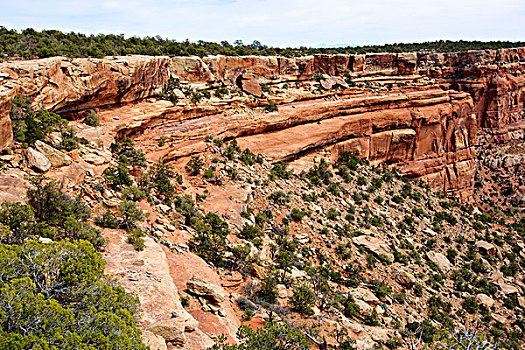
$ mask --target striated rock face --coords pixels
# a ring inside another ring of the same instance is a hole
[[[525,48],[475,51],[442,54],[432,53],[418,53],[418,67],[420,73],[437,79],[444,88],[468,92],[474,100],[474,111],[478,118],[478,125],[485,128],[499,129],[523,120],[525,96]]]
[[[103,121],[108,129],[132,136],[146,145],[162,135],[172,139],[172,147],[154,156],[165,156],[168,161],[201,152],[206,146],[204,139],[208,136],[226,139],[239,138],[240,145],[268,155],[275,160],[294,160],[320,150],[330,151],[333,158],[346,149],[367,158],[374,164],[394,164],[410,177],[424,177],[434,187],[449,193],[457,193],[466,199],[472,190],[475,169],[474,144],[477,126],[498,130],[498,139],[505,140],[506,128],[521,128],[525,97],[525,48],[503,50],[490,50],[443,54],[431,53],[370,54],[362,55],[318,55],[292,58],[248,56],[240,57],[213,56],[205,57],[156,57],[142,56],[108,57],[101,59],[71,59],[60,57],[29,61],[4,62],[0,64],[0,148],[6,148],[12,141],[9,115],[10,101],[16,93],[33,96],[35,108],[45,108],[68,115],[93,108],[111,111]],[[217,103],[206,102],[195,106],[168,106],[162,103],[144,106],[142,100],[159,95],[170,76],[189,84],[211,84],[222,81],[232,87],[237,85],[254,96],[265,98],[258,83],[296,81],[306,84],[313,79],[315,72],[327,75],[322,81],[327,90],[318,94],[301,94],[274,100],[279,106],[278,112],[254,116],[252,112],[243,113],[234,109],[240,103],[252,107],[259,105],[255,98]],[[339,76],[346,74],[364,85],[376,82],[399,84],[426,79],[415,88],[402,88],[392,91],[348,88]],[[433,85],[426,77],[434,79],[440,86]],[[336,93],[335,86],[344,88]],[[333,80],[341,83],[327,84]]]
[[[108,58],[102,59],[69,59],[62,57],[56,57],[37,60],[9,62],[0,64],[0,81],[2,89],[8,97],[13,97],[17,93],[34,97],[33,107],[38,108],[43,108],[59,112],[68,112],[89,109],[114,104],[128,103],[157,94],[159,90],[169,77],[169,69],[170,59],[166,57],[134,56]],[[3,106],[6,102],[3,98],[0,106],[1,118],[10,109]]]
[[[119,128],[121,134],[134,135],[136,141],[148,149],[148,145],[153,149],[159,137],[170,138],[171,147],[164,149],[162,155],[165,161],[174,161],[202,151],[208,146],[204,139],[209,136],[226,139],[236,139],[242,148],[248,148],[253,152],[266,154],[273,161],[293,161],[319,151],[329,151],[335,160],[342,151],[348,151],[368,159],[374,164],[385,164],[396,165],[406,176],[426,178],[432,186],[450,194],[456,193],[466,198],[472,190],[475,169],[474,156],[474,143],[476,132],[476,120],[472,113],[472,101],[468,94],[444,91],[435,86],[429,86],[424,89],[392,92],[379,95],[364,93],[339,96],[338,99],[326,99],[324,95],[303,101],[281,103],[277,112],[256,114],[242,113],[225,114],[223,110],[211,110],[196,117],[195,112],[168,107],[158,115],[140,114],[139,110],[148,110],[148,104],[137,106],[134,110],[127,107],[102,114],[103,118],[110,119],[112,115],[136,114],[133,122]]]

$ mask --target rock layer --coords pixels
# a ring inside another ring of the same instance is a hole
[[[171,76],[192,84],[210,84],[221,81],[235,86],[239,77],[250,77],[249,81],[257,96],[262,96],[255,82],[311,81],[316,73],[332,76],[348,75],[357,81],[367,82],[371,79],[399,82],[421,79],[421,75],[435,79],[441,90],[431,83],[423,84],[415,92],[403,88],[398,92],[382,92],[376,98],[371,93],[354,96],[344,91],[333,101],[334,92],[327,91],[320,96],[304,96],[278,102],[279,111],[260,118],[239,114],[223,115],[235,102],[167,108],[163,105],[151,113],[131,115],[111,125],[121,134],[138,135],[174,135],[175,146],[167,152],[167,159],[175,159],[199,152],[205,147],[204,138],[210,136],[228,139],[239,137],[248,146],[269,154],[274,159],[294,159],[315,150],[328,149],[334,155],[343,150],[350,150],[370,159],[374,164],[395,164],[411,177],[424,177],[435,187],[449,193],[460,193],[464,198],[472,190],[474,169],[474,142],[477,125],[499,131],[522,124],[525,94],[525,48],[440,54],[424,52],[418,53],[348,55],[318,55],[292,58],[248,56],[238,57],[213,56],[205,57],[162,57],[136,56],[77,59],[59,57],[37,60],[0,63],[0,148],[6,148],[12,141],[9,114],[10,100],[17,93],[33,97],[34,108],[44,108],[66,114],[97,108],[113,109],[157,96]],[[450,91],[450,89],[468,92],[472,100],[465,94]]]

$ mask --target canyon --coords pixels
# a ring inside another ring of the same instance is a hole
[[[423,287],[424,293],[418,297],[405,286],[416,284],[414,275],[426,277],[431,270],[452,276],[451,271],[460,264],[444,256],[445,247],[452,247],[450,236],[474,245],[487,270],[486,278],[499,287],[496,301],[479,292],[474,297],[499,306],[493,317],[504,324],[516,318],[502,306],[504,298],[516,298],[523,309],[525,285],[517,278],[502,275],[495,267],[509,265],[509,246],[498,247],[481,240],[475,227],[481,211],[460,209],[462,205],[476,200],[483,210],[483,198],[476,192],[477,168],[504,169],[509,179],[524,162],[522,141],[525,122],[525,48],[444,53],[429,52],[352,55],[319,55],[299,57],[224,56],[194,57],[133,56],[73,59],[62,57],[0,63],[0,159],[7,164],[0,175],[0,195],[3,201],[24,201],[25,175],[40,172],[61,182],[71,195],[81,194],[96,215],[117,208],[124,196],[106,184],[103,171],[120,163],[112,153],[111,144],[128,136],[145,155],[149,167],[159,163],[171,165],[178,176],[175,192],[196,198],[196,211],[217,213],[229,223],[228,244],[238,247],[246,242],[239,236],[245,226],[256,223],[253,213],[274,212],[273,222],[269,219],[259,246],[248,242],[250,257],[255,254],[261,258],[243,271],[214,266],[190,249],[189,243],[196,233],[171,201],[141,200],[138,205],[150,215],[142,227],[147,234],[142,252],[132,248],[123,230],[104,228],[106,272],[139,298],[142,311],[137,321],[151,350],[170,348],[205,349],[213,345],[222,333],[232,342],[237,342],[236,330],[243,323],[260,326],[273,315],[261,307],[248,322],[236,305],[249,284],[254,288],[269,275],[274,258],[271,247],[282,233],[278,222],[291,226],[290,235],[303,249],[305,261],[310,248],[318,256],[333,258],[333,267],[341,272],[346,268],[327,241],[337,242],[348,221],[359,235],[343,237],[361,268],[374,258],[378,266],[361,272],[369,279],[389,282],[395,292],[407,291],[412,298],[406,305],[384,296],[377,298],[365,282],[344,291],[355,297],[363,312],[381,312],[382,326],[366,327],[348,317],[343,323],[361,348],[371,348],[376,342],[400,335],[391,322],[423,321],[419,311],[423,301],[436,294],[459,305],[461,299],[452,294],[451,278],[444,291],[436,284]],[[35,145],[50,161],[44,168],[30,164],[28,153],[14,140],[10,116],[12,98],[18,95],[31,97],[32,108],[53,111],[65,117],[81,141],[77,150],[62,152]],[[344,196],[328,195],[299,176],[265,181],[281,162],[302,176],[327,160],[333,165],[350,153],[364,161],[351,171],[358,184],[346,183],[342,174],[337,174]],[[376,200],[359,209],[360,193],[372,190],[360,183],[399,174],[399,178],[375,192]],[[431,261],[430,268],[414,263],[400,268],[396,248],[408,255],[413,250],[428,250],[422,259]],[[453,216],[467,216],[460,224],[430,222],[434,212],[450,210]],[[197,157],[213,172],[209,177],[191,174],[188,164]],[[228,148],[242,155],[259,154],[262,163],[246,164],[227,155]],[[306,219],[286,224],[289,208],[309,207]],[[512,230],[488,223],[486,233],[514,235]],[[291,284],[305,279],[306,273],[294,267],[288,272]],[[279,300],[285,305],[293,290],[279,282]],[[100,126],[88,126],[81,121],[93,110],[100,119]],[[428,190],[460,200],[450,207]],[[415,224],[406,218],[424,206],[429,215],[414,215]],[[481,153],[495,145],[505,145],[504,151]],[[284,197],[286,204],[268,199],[276,193]],[[332,330],[339,326],[331,317],[325,325]],[[522,238],[517,238],[521,258],[525,257]],[[131,169],[138,185],[142,170]],[[370,215],[384,226],[369,225]],[[332,210],[341,215],[331,218],[323,217]],[[483,170],[489,187],[492,172]],[[401,204],[394,194],[404,194],[405,202]],[[402,176],[416,180],[409,187]],[[514,195],[515,202],[521,204],[524,198]],[[333,223],[334,230],[320,234]]]
[[[0,146],[5,149],[12,140],[9,116],[10,100],[17,94],[32,96],[34,107],[51,110],[74,119],[91,108],[101,112],[105,125],[120,135],[129,135],[141,142],[146,149],[162,137],[170,138],[172,147],[153,153],[169,162],[202,151],[206,136],[240,140],[241,144],[268,155],[275,161],[281,160],[294,161],[319,151],[331,151],[335,158],[340,150],[349,150],[373,163],[394,165],[409,177],[426,179],[433,187],[445,193],[467,198],[472,194],[476,135],[478,127],[498,140],[504,139],[510,129],[522,129],[525,95],[524,48],[450,53],[415,53],[348,55],[320,55],[290,58],[282,57],[151,57],[143,56],[109,57],[102,59],[70,59],[59,57],[37,60],[7,62],[0,64]],[[196,103],[166,104],[153,99],[161,94],[170,77],[197,91],[217,87],[220,82],[241,91],[246,83],[264,84],[279,92],[275,94],[238,94],[226,100],[214,98]],[[317,90],[310,83],[345,75],[353,86],[331,82]],[[256,111],[271,102],[279,106],[279,111],[268,113]]]

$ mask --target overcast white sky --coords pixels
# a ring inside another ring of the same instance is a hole
[[[356,45],[422,41],[442,39],[458,40],[464,39],[525,41],[525,0],[326,0],[117,0],[1,0],[0,24],[8,28],[56,29],[90,34],[105,33],[145,36],[159,35],[180,41],[184,39],[214,41],[242,39],[246,44],[256,40],[272,46],[285,46]]]

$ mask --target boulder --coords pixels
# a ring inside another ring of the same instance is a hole
[[[477,301],[482,305],[483,305],[488,308],[492,307],[494,304],[494,300],[485,294],[479,293],[481,294],[477,294],[476,297]]]
[[[452,265],[446,256],[440,253],[432,252],[434,251],[428,251],[426,255],[429,260],[433,262],[444,272],[448,272],[452,266]]]
[[[67,165],[71,165],[72,161],[71,157],[59,150],[58,150],[51,146],[39,140],[35,142],[35,146],[37,150],[49,159],[51,166],[55,167],[59,167]]]
[[[488,242],[484,241],[478,241],[477,240],[476,245],[480,253],[491,256],[495,256],[496,254],[496,247],[492,244]]]
[[[261,86],[257,80],[251,75],[243,74],[237,77],[237,84],[241,90],[256,97],[263,97],[263,92]]]
[[[15,90],[4,90],[0,92],[0,150],[5,149],[12,144],[13,140],[12,124],[10,119],[9,114],[11,107],[11,101],[15,94]]]
[[[518,297],[518,303],[520,307],[525,309],[525,297]]]
[[[399,283],[404,286],[408,288],[411,288],[417,281],[415,277],[415,276],[408,272],[403,270],[402,270],[397,273],[396,278]]]
[[[207,282],[195,276],[193,276],[190,281],[187,282],[188,291],[192,294],[203,297],[218,303],[224,301],[225,297],[221,288],[213,284]]]
[[[342,77],[336,76],[332,76],[327,78],[320,81],[321,85],[325,90],[329,90],[336,87],[346,88],[350,88],[346,82]]]
[[[391,248],[383,241],[375,237],[364,235],[353,237],[352,241],[355,245],[359,245],[370,251],[378,256],[385,256],[392,262],[394,261],[394,257]]]
[[[519,293],[519,289],[516,287],[509,284],[505,283],[502,281],[501,280],[498,284],[501,289],[502,293],[506,295],[517,294]]]
[[[282,284],[278,284],[276,288],[277,288],[279,298],[284,299],[288,297],[288,294],[286,286]]]
[[[30,147],[24,152],[27,166],[41,172],[46,172],[51,168],[51,163],[45,155],[38,151]]]
[[[169,319],[161,321],[155,323],[148,328],[149,331],[154,334],[163,338],[166,342],[170,342],[176,345],[183,345],[186,343],[185,330],[185,324],[179,320],[175,319]]]
[[[241,284],[244,280],[242,274],[237,271],[231,271],[233,272],[228,272],[224,273],[221,277],[222,281],[221,283],[223,287],[235,287]]]
[[[358,287],[351,290],[348,292],[357,300],[361,300],[374,307],[378,305],[380,300],[369,290],[365,288]]]
[[[364,301],[357,299],[356,299],[355,303],[358,305],[360,314],[364,316],[368,316],[372,314],[374,310],[374,308]]]
[[[149,347],[150,350],[167,350],[166,342],[164,338],[162,336],[154,334],[153,332],[147,330],[143,330],[145,331],[142,331],[142,339],[144,344]]]
[[[82,156],[82,159],[87,162],[94,165],[101,165],[109,162],[111,158],[96,154],[92,153],[90,153]]]

